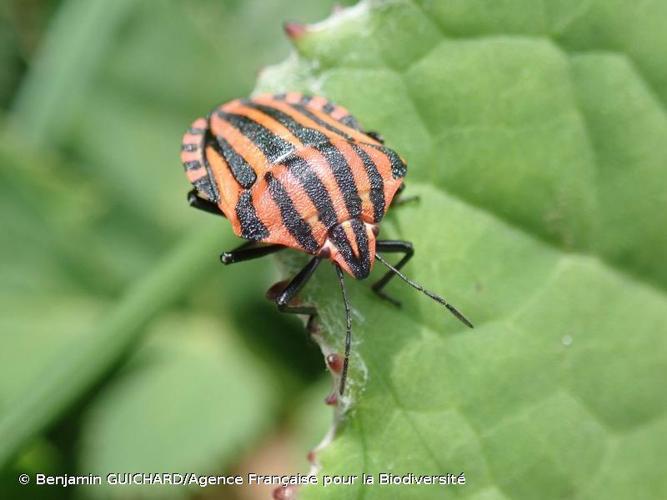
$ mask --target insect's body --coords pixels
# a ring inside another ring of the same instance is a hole
[[[347,327],[344,362],[341,375],[340,394],[344,391],[350,349],[351,317],[343,280],[343,270],[357,279],[365,279],[370,273],[376,258],[390,269],[372,288],[378,295],[398,305],[397,301],[386,295],[383,289],[395,275],[443,305],[468,326],[472,326],[460,313],[443,299],[410,280],[398,270],[414,255],[411,243],[398,240],[376,240],[380,223],[403,184],[407,166],[398,154],[385,146],[377,134],[365,131],[347,111],[322,97],[288,93],[236,100],[216,108],[208,117],[196,119],[184,136],[181,148],[181,159],[194,190],[188,194],[191,206],[228,218],[236,235],[250,241],[235,250],[221,254],[222,263],[228,264],[256,258],[287,248],[299,250],[313,256],[307,265],[287,284],[279,287],[275,301],[281,311],[309,315],[312,320],[317,314],[317,309],[293,300],[324,258],[331,260],[337,272],[345,304]],[[380,252],[403,252],[403,258],[394,266],[385,261]]]
[[[216,203],[231,223],[236,234],[245,239],[280,245],[329,258],[357,279],[366,278],[374,264],[376,227],[383,217],[402,182],[406,169],[405,163],[397,154],[363,131],[348,111],[320,97],[311,97],[291,93],[277,96],[263,95],[250,100],[235,100],[214,110],[208,119],[198,119],[184,138],[182,159],[191,182],[204,197]]]

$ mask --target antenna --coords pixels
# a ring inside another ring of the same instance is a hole
[[[453,306],[440,296],[424,288],[419,284],[409,279],[397,269],[387,262],[380,254],[376,254],[376,258],[382,262],[386,267],[400,278],[411,286],[447,308],[456,318],[468,327],[473,328],[472,323],[467,319]]]
[[[344,276],[340,267],[336,262],[334,264],[342,293],[346,316],[346,328],[347,328],[345,340],[345,348],[343,366],[341,377],[339,393],[341,397],[344,393],[347,375],[351,345],[351,318],[350,309],[346,289],[344,283]]]

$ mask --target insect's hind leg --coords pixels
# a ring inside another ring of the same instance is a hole
[[[414,254],[414,249],[411,242],[400,240],[378,240],[376,243],[376,252],[399,253],[405,253],[401,259],[394,267],[399,270],[411,259]],[[382,278],[372,285],[372,290],[380,297],[399,307],[401,306],[401,302],[386,294],[383,289],[395,275],[392,271],[388,271]]]
[[[227,265],[259,258],[266,256],[284,249],[287,247],[275,244],[267,245],[261,245],[254,241],[249,241],[230,251],[224,252],[220,255],[220,259],[223,264]]]
[[[417,195],[405,196],[402,194],[406,187],[405,183],[401,185],[396,192],[396,193],[391,203],[391,207],[395,207],[402,206],[414,202],[418,202],[421,198]]]
[[[195,188],[194,190],[189,191],[187,195],[188,204],[192,207],[212,214],[220,216],[225,217],[224,213],[221,210],[216,203],[205,199],[200,196]]]

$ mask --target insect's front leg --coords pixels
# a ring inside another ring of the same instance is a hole
[[[274,301],[281,312],[295,314],[302,314],[311,316],[310,321],[312,317],[317,315],[317,310],[314,306],[295,303],[293,301],[298,293],[312,276],[319,265],[321,261],[320,257],[314,256],[289,283],[276,294],[272,287],[267,294]]]
[[[317,309],[311,305],[296,303],[295,298],[298,293],[312,276],[319,265],[321,261],[321,257],[313,257],[305,267],[290,281],[285,286],[283,282],[278,283],[270,288],[267,292],[267,298],[275,302],[279,310],[284,313],[307,315],[308,317],[306,328],[310,334],[315,334],[317,327],[315,320],[318,314]]]
[[[188,203],[191,207],[216,215],[220,216],[225,217],[224,213],[221,210],[216,203],[205,199],[200,196],[195,188],[194,190],[189,191],[187,197]]]

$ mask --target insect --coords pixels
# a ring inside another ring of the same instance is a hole
[[[376,258],[389,270],[371,287],[380,297],[396,305],[401,303],[385,293],[385,287],[395,275],[442,305],[467,326],[473,326],[461,313],[444,299],[406,277],[400,270],[415,253],[409,241],[377,239],[381,220],[404,186],[403,179],[407,171],[406,163],[396,152],[387,147],[379,134],[365,131],[347,110],[322,97],[292,92],[231,101],[214,109],[207,117],[195,120],[183,137],[180,155],[186,174],[194,189],[188,193],[188,202],[193,207],[225,217],[229,220],[236,235],[248,241],[234,250],[221,253],[221,262],[231,264],[258,258],[288,248],[311,254],[311,259],[285,286],[281,286],[273,298],[280,312],[308,315],[310,324],[318,313],[314,307],[300,303],[296,297],[323,259],[333,263],[341,289],[346,315],[345,348],[339,388],[340,395],[344,393],[351,347],[351,320],[350,307],[344,282],[344,272],[359,280],[368,278]],[[402,259],[392,266],[381,253],[403,253]]]

